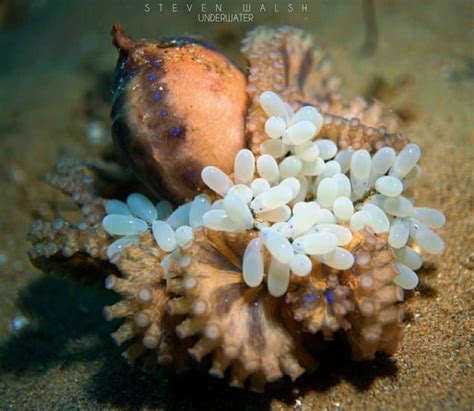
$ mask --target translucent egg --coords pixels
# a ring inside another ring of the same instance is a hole
[[[257,214],[257,219],[272,222],[284,222],[288,220],[290,218],[291,214],[291,210],[287,205],[268,211]]]
[[[375,205],[371,204],[367,204],[363,206],[362,210],[369,214],[370,218],[368,224],[376,234],[389,231],[390,223],[387,216],[384,211]]]
[[[319,257],[323,263],[333,268],[340,270],[346,270],[352,267],[354,262],[354,258],[352,254],[348,251],[340,247],[336,247],[336,249],[329,253]]]
[[[269,155],[277,159],[285,156],[291,148],[280,139],[269,139],[260,144],[260,153]]]
[[[245,184],[249,184],[252,180],[254,175],[255,169],[255,159],[253,154],[250,150],[246,149],[241,149],[237,154],[234,161],[234,178],[237,183]]]
[[[193,229],[189,226],[182,226],[175,230],[175,238],[178,246],[181,247],[186,247],[194,238]]]
[[[293,190],[289,187],[281,184],[258,195],[251,203],[251,208],[256,212],[262,212],[271,210],[285,205],[293,198],[294,194]]]
[[[279,168],[280,180],[288,177],[296,177],[300,172],[302,168],[302,161],[295,156],[289,156],[279,163]]]
[[[354,152],[352,149],[347,149],[339,151],[335,157],[335,161],[339,163],[341,167],[342,173],[346,173],[350,170],[351,159]]]
[[[258,179],[253,180],[250,187],[251,187],[253,194],[254,197],[256,197],[260,194],[267,190],[271,187],[269,182],[265,179],[261,178],[256,178]]]
[[[278,116],[271,116],[265,123],[265,131],[268,136],[273,139],[276,139],[281,137],[285,131],[286,129],[286,124],[284,119]]]
[[[171,214],[166,221],[173,229],[177,229],[180,226],[185,225],[189,225],[189,220],[190,212],[192,205],[191,201],[180,206],[175,210]]]
[[[319,184],[317,188],[317,200],[319,204],[323,207],[328,208],[332,208],[334,202],[337,197],[338,190],[338,186],[335,180],[331,178],[324,178]]]
[[[408,217],[412,216],[414,212],[414,208],[412,204],[409,200],[402,196],[386,198],[383,203],[383,208],[386,213],[394,216],[401,217]]]
[[[376,180],[375,185],[376,190],[381,193],[389,197],[395,197],[401,194],[403,190],[403,186],[399,179],[392,176],[382,176]]]
[[[251,188],[249,186],[242,184],[236,184],[228,191],[227,195],[232,194],[236,195],[241,198],[244,203],[248,203],[252,200],[253,196],[253,192]]]
[[[223,208],[229,218],[235,222],[237,226],[242,227],[249,229],[253,226],[253,218],[249,208],[245,202],[241,198],[235,194],[227,194],[224,199],[223,204]]]
[[[276,93],[269,91],[265,91],[260,95],[259,100],[260,103],[267,116],[271,117],[274,116],[278,116],[284,118],[286,117],[286,108],[284,103],[280,97]]]
[[[288,128],[283,135],[282,140],[287,144],[293,145],[297,145],[302,144],[312,139],[316,134],[317,129],[315,125],[310,121],[302,121],[295,123]]]
[[[173,251],[177,247],[177,243],[175,238],[175,234],[173,230],[170,225],[163,221],[158,220],[153,223],[152,228],[152,232],[155,239],[158,245],[163,251],[169,252]]]
[[[296,275],[302,277],[307,275],[311,272],[312,268],[312,263],[310,258],[304,254],[295,254],[291,261],[290,262],[290,270]]]
[[[122,201],[113,199],[114,200],[107,200],[105,208],[106,214],[114,214],[130,216],[132,215],[131,211],[128,207],[127,204]]]
[[[417,219],[422,223],[428,227],[433,228],[438,228],[442,227],[445,223],[446,219],[443,213],[439,211],[432,208],[422,207],[415,207],[413,217]]]
[[[241,231],[241,227],[238,227],[236,223],[231,219],[229,218],[224,210],[217,209],[213,209],[205,213],[203,217],[203,225],[208,228],[216,231],[235,232]]]
[[[200,194],[195,197],[191,204],[191,207],[189,213],[189,225],[192,227],[198,227],[202,226],[202,218],[205,213],[210,210],[211,206],[211,201],[207,195]]]
[[[266,179],[271,184],[277,182],[279,178],[279,170],[278,165],[275,159],[271,155],[265,154],[257,158],[257,169],[260,177]]]
[[[319,150],[319,156],[324,160],[328,160],[332,158],[336,155],[337,151],[337,147],[335,143],[333,141],[325,139],[320,139],[322,140],[316,140],[315,142]]]
[[[208,166],[203,169],[201,173],[201,177],[204,183],[211,189],[220,195],[225,196],[227,192],[233,185],[232,181],[223,171],[216,167],[212,166]]]
[[[137,193],[132,193],[127,198],[127,203],[128,207],[133,214],[137,217],[150,223],[156,220],[158,215],[157,211],[153,203],[145,196],[141,194]]]
[[[334,202],[333,206],[333,210],[334,214],[338,220],[343,221],[349,221],[354,213],[354,209],[352,201],[346,197],[338,197]]]
[[[395,177],[401,178],[405,176],[414,168],[418,161],[421,155],[421,151],[418,145],[414,144],[408,144],[403,148],[395,159],[389,174]]]
[[[365,228],[365,226],[370,226],[371,224],[371,218],[369,213],[365,211],[356,211],[352,216],[350,220],[350,228],[352,232],[356,232]]]
[[[104,217],[102,224],[105,230],[111,235],[138,235],[143,233],[147,231],[148,227],[147,223],[140,219],[131,216],[112,214]]]
[[[325,167],[325,163],[323,159],[318,157],[316,160],[308,162],[304,161],[303,162],[301,173],[304,176],[315,176],[319,175],[323,172]]]
[[[319,150],[317,145],[312,141],[309,141],[296,146],[295,146],[294,150],[294,154],[303,161],[308,162],[309,162],[313,161],[317,159],[319,155]]]
[[[418,277],[415,272],[410,269],[410,268],[399,262],[395,262],[396,269],[399,273],[393,280],[394,283],[399,286],[406,290],[411,290],[415,288],[418,284]]]
[[[269,269],[267,283],[267,287],[270,294],[274,297],[279,297],[283,296],[286,292],[288,288],[290,277],[290,269],[289,264],[281,262],[274,258],[272,258]]]
[[[332,233],[328,232],[318,232],[304,235],[298,238],[293,241],[293,246],[296,252],[308,254],[313,255],[319,255],[326,254],[332,251],[336,248],[337,244],[337,240],[336,236]]]
[[[275,231],[270,229],[264,229],[262,232],[262,236],[265,246],[272,256],[278,261],[284,264],[288,264],[291,260],[294,254],[293,248],[287,238]]]
[[[409,235],[409,226],[407,222],[403,219],[396,219],[390,228],[388,240],[389,245],[394,248],[399,248],[403,247],[407,243]]]
[[[351,194],[351,184],[349,178],[345,175],[341,173],[340,173],[333,176],[333,179],[336,181],[338,189],[337,190],[337,196],[340,197],[345,197],[350,198]]]
[[[157,219],[165,221],[165,220],[169,218],[173,211],[173,207],[172,206],[168,201],[164,200],[158,202],[156,206],[157,212],[158,214]]]
[[[422,265],[423,261],[421,257],[410,247],[405,246],[394,250],[397,258],[401,263],[407,266],[413,270],[418,270]]]
[[[244,253],[242,268],[244,282],[250,287],[256,287],[261,284],[263,280],[264,272],[264,264],[262,246],[262,242],[260,238],[255,238],[249,242]]]
[[[374,172],[379,175],[383,175],[387,173],[396,157],[396,154],[393,148],[389,147],[384,147],[379,149],[372,158],[372,162],[371,167]]]
[[[290,125],[294,124],[298,122],[307,120],[312,122],[316,127],[316,135],[320,130],[324,122],[324,118],[318,111],[315,107],[309,106],[304,106],[298,110],[290,120]]]

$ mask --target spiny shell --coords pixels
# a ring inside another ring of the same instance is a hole
[[[245,144],[244,132],[247,101],[245,77],[226,57],[209,48],[205,43],[189,38],[166,41],[143,41],[135,42],[124,33],[121,26],[116,23],[112,31],[114,43],[121,53],[115,71],[113,91],[112,130],[115,143],[135,172],[156,195],[167,197],[176,203],[193,197],[204,187],[199,174],[204,166],[215,165],[227,173],[231,172],[235,155]]]

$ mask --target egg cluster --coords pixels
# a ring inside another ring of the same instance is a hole
[[[139,235],[150,229],[159,247],[170,254],[161,262],[166,272],[170,259],[177,259],[182,266],[189,263],[183,250],[193,241],[193,229],[203,226],[212,230],[238,233],[254,229],[260,233],[247,244],[242,263],[243,279],[248,286],[255,287],[263,282],[267,273],[266,282],[270,294],[276,297],[284,295],[288,288],[291,273],[297,276],[307,276],[316,261],[339,270],[346,270],[352,267],[355,259],[348,249],[354,233],[367,227],[377,234],[388,232],[388,242],[397,256],[396,267],[399,273],[393,282],[405,289],[415,288],[419,280],[414,271],[421,267],[422,261],[418,249],[434,254],[442,253],[444,243],[432,229],[441,227],[445,221],[443,214],[433,209],[413,206],[413,198],[404,192],[420,173],[419,161],[420,149],[415,143],[406,145],[398,155],[389,147],[382,148],[372,155],[366,150],[339,149],[333,141],[316,138],[324,123],[324,117],[313,106],[305,106],[295,112],[274,92],[263,92],[260,97],[261,108],[269,115],[264,127],[269,139],[262,143],[257,158],[249,149],[240,150],[235,157],[233,174],[229,176],[214,166],[204,168],[201,175],[203,182],[220,197],[212,202],[209,196],[202,194],[173,211],[169,203],[161,200],[156,207],[142,194],[131,194],[125,203],[111,199],[107,204],[103,226],[109,234],[125,236],[112,243],[108,250],[109,258],[115,258],[125,246],[139,242]],[[265,266],[264,247],[271,256],[269,266]]]

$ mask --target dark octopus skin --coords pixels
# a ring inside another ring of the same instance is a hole
[[[244,132],[247,97],[245,90],[246,80],[243,74],[226,58],[210,48],[207,43],[189,38],[153,42],[147,41],[135,42],[124,33],[120,25],[115,24],[112,31],[113,41],[120,53],[115,71],[113,85],[112,130],[114,141],[135,173],[153,192],[157,197],[165,197],[177,203],[191,199],[204,188],[200,175],[204,166],[215,165],[230,174],[235,155],[245,144]]]
[[[28,237],[32,244],[29,254],[32,263],[43,271],[63,275],[71,273],[81,276],[108,275],[105,286],[121,296],[121,301],[104,309],[106,319],[121,318],[124,322],[112,336],[118,344],[129,341],[124,356],[131,362],[141,358],[146,365],[171,364],[177,370],[189,368],[197,361],[215,377],[229,377],[229,385],[263,391],[265,384],[286,375],[293,381],[306,371],[313,370],[322,354],[314,349],[328,345],[336,332],[344,335],[355,359],[372,359],[378,351],[391,355],[397,350],[402,336],[403,290],[391,282],[396,275],[395,256],[387,242],[387,234],[377,235],[367,229],[358,231],[347,248],[356,257],[352,269],[341,271],[322,266],[317,260],[313,260],[313,271],[306,277],[292,276],[287,294],[281,298],[272,297],[264,286],[249,288],[243,283],[241,262],[246,245],[258,233],[252,230],[242,233],[224,233],[200,228],[194,229],[194,242],[182,252],[190,261],[186,266],[172,260],[167,276],[161,263],[167,253],[160,249],[149,231],[140,237],[140,245],[127,247],[117,258],[108,259],[107,249],[116,238],[107,234],[100,223],[107,199],[100,196],[98,187],[105,174],[72,158],[60,162],[48,182],[72,198],[80,208],[84,221],[76,225],[58,217],[54,222],[40,220],[31,227]],[[338,79],[331,75],[330,65],[311,37],[300,30],[289,27],[253,29],[244,40],[242,52],[250,64],[246,77],[223,56],[204,43],[189,39],[134,42],[117,23],[112,30],[114,44],[121,51],[114,78],[113,133],[115,142],[136,174],[158,196],[164,196],[178,204],[204,189],[199,174],[203,166],[216,165],[230,175],[236,151],[246,146],[257,154],[261,143],[266,138],[263,127],[266,117],[258,102],[259,95],[268,89],[279,93],[295,110],[306,102],[319,107],[326,121],[319,136],[334,140],[341,147],[366,148],[372,152],[386,144],[399,151],[407,141],[403,135],[393,133],[395,122],[382,120],[379,105],[369,105],[359,98],[346,104],[337,90]],[[270,255],[265,254],[267,267]]]

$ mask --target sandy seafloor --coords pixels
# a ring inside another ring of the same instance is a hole
[[[176,377],[166,371],[151,376],[127,365],[108,335],[117,325],[102,320],[101,307],[116,299],[99,285],[91,287],[41,274],[28,263],[25,233],[32,216],[52,201],[60,209],[66,202],[41,181],[63,150],[92,156],[97,149],[86,137],[91,120],[97,118],[108,132],[107,86],[117,55],[110,43],[109,33],[112,22],[121,21],[130,34],[136,37],[201,33],[241,64],[238,55],[239,39],[250,25],[207,25],[198,23],[194,15],[151,12],[148,16],[143,11],[144,1],[32,1],[28,10],[19,8],[18,21],[0,32],[0,355],[0,409],[36,410],[51,409],[286,409],[318,410],[413,409],[467,410],[474,408],[472,357],[474,344],[472,303],[474,259],[473,174],[474,144],[474,14],[472,1],[376,1],[379,42],[374,56],[361,57],[359,52],[364,35],[359,1],[313,1],[305,20],[302,14],[272,13],[257,18],[258,23],[298,25],[316,34],[333,57],[335,69],[345,82],[342,91],[346,97],[361,95],[380,98],[387,110],[394,110],[404,118],[400,128],[424,150],[421,162],[424,171],[416,190],[417,204],[438,208],[446,214],[448,222],[441,232],[447,247],[443,256],[431,258],[420,272],[421,286],[408,296],[406,334],[399,352],[390,359],[382,357],[367,363],[350,362],[342,346],[329,356],[315,375],[304,377],[292,388],[282,384],[261,396],[227,388],[223,384],[200,374]]]

